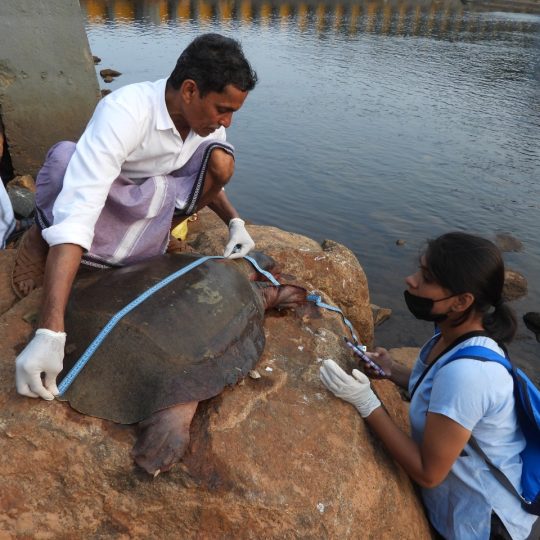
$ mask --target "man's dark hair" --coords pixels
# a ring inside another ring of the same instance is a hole
[[[226,86],[231,84],[242,91],[251,91],[257,83],[257,75],[245,57],[240,43],[234,39],[213,33],[208,33],[195,38],[181,54],[174,69],[167,82],[175,89],[179,89],[184,80],[191,79],[196,82],[201,97],[210,92],[222,93]]]

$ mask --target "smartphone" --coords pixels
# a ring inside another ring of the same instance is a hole
[[[356,355],[379,375],[385,378],[386,374],[382,368],[367,356],[367,354],[358,346],[354,344],[345,337],[343,337],[348,347],[351,348],[355,355]]]

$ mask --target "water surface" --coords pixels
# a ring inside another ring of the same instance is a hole
[[[455,2],[360,1],[283,3],[262,1],[143,1],[81,0],[92,52],[103,59],[99,68],[111,67],[124,73],[113,84],[102,86],[113,89],[129,83],[167,77],[182,49],[199,33],[215,31],[240,39],[247,55],[259,74],[260,82],[234,120],[227,136],[237,149],[237,171],[227,192],[242,216],[260,224],[274,225],[318,239],[331,238],[348,246],[359,258],[368,276],[372,302],[395,310],[392,319],[376,330],[377,343],[387,346],[418,346],[430,335],[428,325],[413,320],[402,303],[403,277],[413,271],[424,240],[450,230],[465,230],[494,238],[497,233],[511,233],[523,242],[523,251],[504,255],[509,266],[524,274],[530,283],[528,297],[513,304],[519,314],[540,310],[538,219],[540,200],[540,16],[535,14],[493,11]],[[540,379],[540,345],[522,324],[511,353]],[[405,246],[396,246],[397,239],[405,239]]]

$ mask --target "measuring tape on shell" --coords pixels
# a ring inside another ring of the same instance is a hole
[[[171,274],[153,286],[137,297],[114,315],[103,328],[66,375],[58,386],[60,396],[64,394],[101,344],[122,318],[155,293],[175,280],[209,260],[214,259],[223,259],[226,257],[220,256],[205,256],[200,258]],[[356,344],[358,344],[358,340],[352,325],[339,308],[332,306],[323,302],[320,296],[313,294],[308,294],[307,300],[313,302],[319,307],[331,310],[340,313],[345,324],[347,325]],[[281,286],[278,280],[269,272],[261,268],[257,262],[250,256],[242,257],[247,260],[254,266],[256,270],[267,278],[273,285]]]

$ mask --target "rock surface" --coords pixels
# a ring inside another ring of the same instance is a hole
[[[523,243],[512,235],[508,233],[498,233],[495,238],[495,242],[501,251],[506,252],[519,252],[523,250]]]
[[[540,312],[528,312],[523,315],[523,320],[526,326],[530,331],[534,333],[536,338],[539,343],[540,341]]]
[[[526,278],[518,272],[507,268],[505,271],[505,279],[503,291],[503,296],[506,301],[512,301],[518,299],[527,295],[528,289],[528,284]]]
[[[388,308],[381,307],[375,304],[371,304],[371,308],[373,317],[373,321],[374,327],[380,326],[382,324],[390,318],[392,314],[392,309]]]
[[[33,192],[25,188],[18,185],[8,185],[7,192],[9,197],[15,214],[27,218],[31,216],[35,207],[35,196]]]
[[[133,428],[77,414],[67,404],[19,397],[14,388],[14,359],[32,332],[29,315],[39,306],[40,291],[36,291],[0,316],[0,506],[0,530],[6,538],[239,538],[324,538],[430,539],[430,530],[409,479],[372,436],[355,409],[328,393],[318,379],[320,360],[332,357],[343,366],[352,367],[351,355],[342,342],[344,327],[339,316],[327,311],[314,319],[290,312],[269,314],[264,325],[268,343],[257,368],[260,378],[249,378],[200,405],[191,427],[192,443],[181,465],[153,480],[134,468],[128,454],[135,437]],[[267,227],[249,227],[259,245],[282,262],[284,272],[323,291],[327,300],[337,304],[349,295],[349,307],[362,332],[372,333],[369,297],[362,270],[343,246],[328,242],[325,249],[309,239]],[[383,380],[373,384],[391,416],[407,431],[407,407],[392,384]],[[208,232],[198,232],[199,244],[214,242]],[[222,239],[217,237],[215,246],[222,250]],[[352,289],[352,275],[361,282]]]

